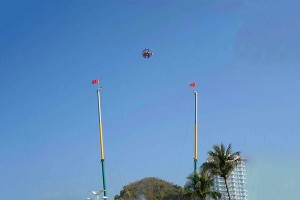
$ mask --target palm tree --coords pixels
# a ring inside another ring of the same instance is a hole
[[[226,150],[226,147],[222,144],[222,142],[220,146],[216,145],[213,146],[213,151],[209,151],[208,154],[208,158],[207,162],[204,163],[201,168],[206,172],[210,173],[209,174],[221,176],[224,179],[229,200],[231,200],[231,198],[229,192],[227,181],[227,179],[230,174],[235,168],[237,164],[238,161],[240,161],[240,151],[232,153],[232,148],[230,143]]]
[[[212,177],[208,174],[204,173],[203,169],[199,173],[195,172],[188,176],[187,178],[188,180],[185,185],[184,189],[185,193],[184,197],[188,200],[191,200],[195,198],[198,200],[205,200],[207,196],[211,197],[212,199],[217,200],[221,198],[221,193],[213,191],[212,192],[213,181]]]

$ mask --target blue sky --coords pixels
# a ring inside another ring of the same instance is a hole
[[[1,182],[0,193],[1,199],[13,197],[36,200],[84,199],[90,195],[88,191],[102,187],[99,148],[96,88],[91,84],[91,80],[99,77],[103,86],[102,97],[103,125],[106,159],[108,196],[112,199],[124,185],[144,177],[153,176],[184,186],[186,176],[193,170],[193,94],[188,84],[196,81],[199,94],[199,164],[205,160],[207,152],[213,144],[232,143],[234,150],[240,150],[248,160],[248,183],[249,199],[273,200],[280,199],[296,199],[296,193],[300,178],[299,147],[300,76],[299,59],[300,46],[299,1],[255,1],[238,0],[226,1],[96,1],[23,1],[1,1],[0,16],[0,105],[0,160]],[[141,51],[146,48],[152,49],[155,55],[149,59],[142,58]]]

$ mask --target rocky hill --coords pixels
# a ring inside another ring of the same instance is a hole
[[[119,195],[116,195],[114,199],[117,200],[183,200],[183,188],[181,187],[160,179],[152,177],[148,178],[143,179],[130,184],[123,187],[123,190],[121,190]]]

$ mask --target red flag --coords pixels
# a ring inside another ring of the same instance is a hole
[[[100,79],[94,79],[96,80],[92,80],[92,84],[98,84],[99,80]]]
[[[190,84],[190,87],[195,87],[196,85],[196,83],[194,82]]]

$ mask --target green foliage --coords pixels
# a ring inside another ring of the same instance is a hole
[[[192,200],[195,198],[198,200],[204,200],[207,198],[205,197],[210,197],[213,199],[217,200],[221,198],[221,193],[213,191],[212,189],[213,185],[213,178],[202,170],[201,169],[199,173],[193,173],[187,177],[188,181],[186,183],[184,188],[185,194],[185,196],[184,194],[186,200]]]
[[[234,169],[238,161],[240,161],[240,152],[232,153],[231,144],[226,148],[221,142],[221,146],[215,145],[213,147],[213,151],[208,151],[208,161],[203,164],[200,169],[199,173],[194,173],[187,177],[188,180],[185,185],[184,189],[181,187],[157,178],[152,177],[143,179],[135,182],[128,185],[124,186],[119,195],[116,195],[114,199],[117,200],[192,200],[195,198],[198,200],[204,200],[208,197],[217,200],[221,198],[221,194],[212,190],[213,184],[213,175],[218,175],[224,178],[229,198],[230,200],[230,197],[226,181],[229,175]]]
[[[229,200],[231,199],[230,196],[227,183],[227,179],[230,174],[234,169],[236,166],[238,161],[240,161],[240,152],[236,152],[232,153],[232,148],[230,143],[226,150],[226,148],[221,142],[221,145],[214,145],[213,147],[213,151],[209,151],[208,153],[209,157],[207,162],[203,164],[201,168],[207,173],[211,174],[212,175],[216,175],[220,176],[224,178]]]
[[[114,199],[117,200],[171,200],[183,200],[183,188],[165,181],[157,178],[152,177],[150,178],[145,178],[143,179],[130,184],[123,187],[123,190],[121,190],[119,195],[116,195]]]

